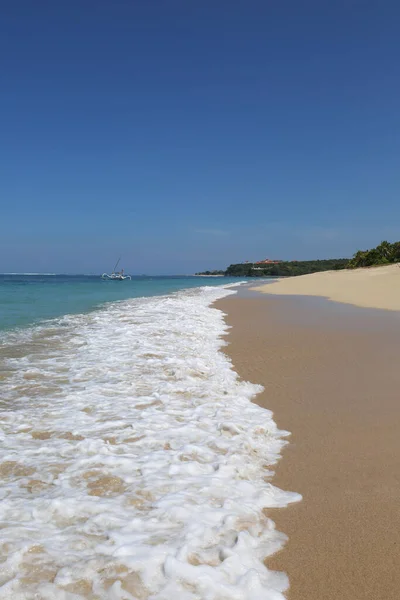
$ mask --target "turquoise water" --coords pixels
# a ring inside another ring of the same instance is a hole
[[[203,286],[216,286],[239,281],[237,278],[213,278],[186,276],[152,277],[142,276],[123,281],[103,281],[99,276],[71,275],[42,275],[0,274],[0,330],[7,330],[19,327],[25,327],[44,320],[68,314],[85,313],[100,307],[104,303],[113,302],[130,298],[147,297],[169,294],[181,289]]]

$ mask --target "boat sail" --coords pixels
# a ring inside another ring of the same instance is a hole
[[[111,280],[122,281],[127,279],[131,280],[131,276],[129,275],[125,275],[124,272],[124,268],[119,271],[116,270],[121,259],[121,256],[116,263],[113,270],[111,274],[103,273],[101,277],[102,279],[107,280]]]

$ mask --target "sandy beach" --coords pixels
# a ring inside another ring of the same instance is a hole
[[[397,600],[400,596],[400,506],[400,419],[398,350],[400,342],[400,314],[384,311],[371,311],[315,298],[279,298],[257,294],[252,297],[232,297],[218,302],[217,307],[227,312],[227,322],[232,326],[226,351],[231,356],[235,368],[244,379],[264,385],[265,391],[256,399],[260,405],[272,410],[278,427],[292,432],[272,482],[283,489],[302,493],[303,501],[283,509],[268,511],[279,530],[286,533],[289,539],[284,549],[268,560],[268,567],[287,572],[290,581],[289,600]],[[344,282],[347,272],[309,276],[266,286],[273,293],[301,293],[301,279],[319,282],[314,288],[308,287],[306,293],[322,293],[322,282],[334,277]],[[396,273],[400,283],[400,270],[396,266],[374,271],[384,273],[382,280]],[[359,292],[351,297],[352,302],[361,301]],[[365,281],[374,280],[367,272]]]
[[[332,300],[359,306],[392,310],[400,310],[400,263],[386,266],[361,269],[324,272],[278,280],[272,285],[268,284],[257,288],[260,292],[277,295],[297,295],[322,296]]]

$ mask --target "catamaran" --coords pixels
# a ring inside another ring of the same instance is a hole
[[[116,271],[117,268],[120,261],[121,257],[120,257],[115,265],[113,270],[111,274],[103,273],[101,277],[102,279],[107,280],[113,280],[122,281],[127,279],[131,280],[131,276],[129,275],[125,275],[124,273],[124,269],[121,269],[121,271]]]

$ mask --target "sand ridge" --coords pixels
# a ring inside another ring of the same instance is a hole
[[[360,269],[322,272],[306,275],[281,279],[274,283],[261,286],[254,289],[267,294],[280,295],[303,295],[327,297],[331,300],[363,307],[376,308],[390,310],[400,310],[400,263],[379,267],[372,267]]]

